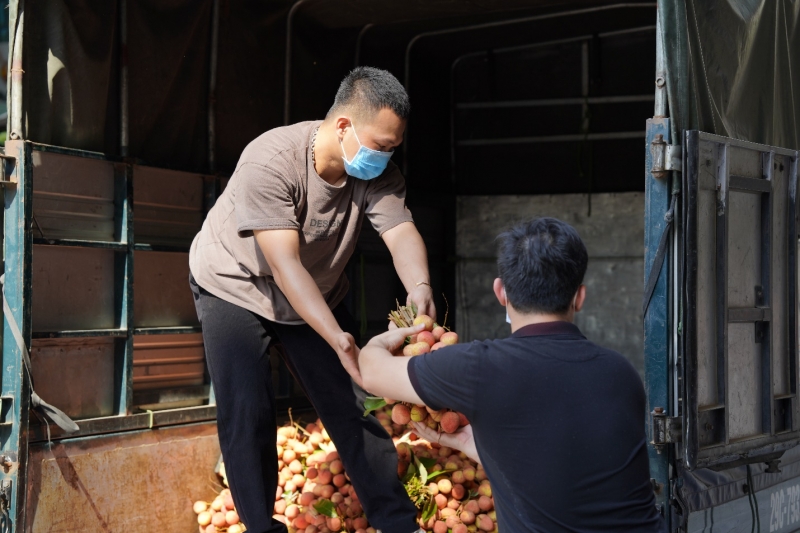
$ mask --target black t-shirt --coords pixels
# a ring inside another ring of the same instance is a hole
[[[655,506],[645,439],[645,395],[642,382],[634,368],[621,354],[589,342],[575,325],[567,322],[551,322],[520,327],[510,338],[451,346],[411,359],[408,367],[409,377],[418,395],[431,409],[450,408],[464,413],[472,425],[478,453],[492,485],[501,532],[663,532],[665,525]]]

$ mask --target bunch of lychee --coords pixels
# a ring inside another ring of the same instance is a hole
[[[417,315],[412,319],[408,316],[415,312],[406,307],[401,307],[402,313],[392,312],[389,317],[393,321],[400,327],[406,326],[410,320],[411,325],[424,324],[424,330],[408,338],[406,343],[402,350],[402,356],[416,356],[435,351],[446,346],[457,344],[458,340],[458,334],[435,323],[429,315]],[[463,414],[446,409],[434,410],[423,405],[414,405],[407,403],[396,402],[390,398],[385,398],[386,404],[393,405],[391,417],[393,423],[404,427],[412,421],[423,423],[433,430],[453,433],[469,423]]]
[[[432,318],[426,315],[417,315],[413,321],[413,325],[424,324],[425,329],[419,333],[410,337],[407,344],[403,348],[402,355],[407,356],[415,356],[420,355],[434,351],[449,345],[455,345],[458,341],[458,337],[457,333],[450,331],[434,322]]]

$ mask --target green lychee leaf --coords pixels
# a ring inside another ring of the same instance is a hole
[[[428,471],[430,471],[436,464],[436,459],[432,458],[421,457],[417,459],[417,460],[425,466]]]
[[[418,460],[417,463],[417,468],[419,472],[419,476],[421,483],[423,486],[427,484],[428,478],[428,473],[426,468],[424,464]]]
[[[428,500],[422,512],[421,517],[423,522],[426,522],[435,515],[437,508],[434,497],[429,496]]]
[[[382,397],[375,397],[371,396],[366,398],[364,405],[365,410],[363,415],[364,417],[368,416],[371,412],[381,408],[387,405],[386,400]]]
[[[414,462],[411,462],[409,465],[408,470],[406,474],[403,479],[403,484],[407,483],[413,478],[416,476],[418,471]]]
[[[411,304],[410,306],[413,312],[415,318],[416,317],[418,313],[418,309],[414,301],[413,300],[410,302]]]
[[[335,504],[327,499],[321,499],[313,505],[314,509],[320,514],[332,518],[337,518],[338,516],[336,510]]]
[[[439,470],[432,472],[428,475],[428,480],[429,480],[442,474],[449,473],[455,471],[452,469],[448,469],[444,470]]]

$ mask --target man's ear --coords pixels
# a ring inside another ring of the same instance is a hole
[[[500,305],[505,307],[508,303],[504,288],[503,281],[499,278],[495,278],[493,285],[493,290]]]
[[[341,115],[336,118],[334,123],[336,128],[337,136],[340,140],[342,140],[346,131],[351,125],[350,119],[347,116]]]
[[[574,303],[575,312],[580,312],[585,302],[586,294],[586,286],[583,284],[581,284],[576,292],[575,296]]]

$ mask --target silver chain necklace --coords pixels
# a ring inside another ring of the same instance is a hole
[[[317,127],[314,132],[312,136],[311,142],[312,162],[315,166],[316,161],[315,160],[315,143],[318,131],[319,131],[319,127]]]

